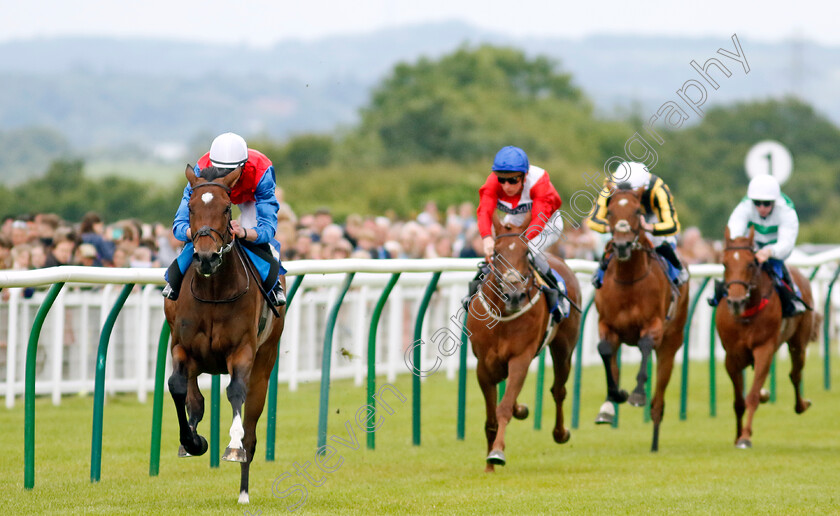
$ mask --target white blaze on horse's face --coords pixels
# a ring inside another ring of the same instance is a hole
[[[205,203],[205,205],[209,204],[213,199],[214,198],[212,193],[210,192],[206,192],[201,196],[201,200]]]
[[[628,204],[628,199],[620,199],[618,202],[619,206],[624,206]]]
[[[508,248],[512,251],[515,247],[515,242],[513,243],[511,243]]]

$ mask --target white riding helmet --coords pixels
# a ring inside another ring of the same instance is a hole
[[[633,190],[641,187],[647,187],[650,180],[651,175],[644,163],[634,162],[621,162],[612,175],[613,182],[617,185],[623,182],[628,182]]]
[[[245,163],[248,159],[248,148],[245,140],[240,136],[231,132],[218,135],[211,144],[209,156],[212,165],[218,168],[234,168]]]
[[[747,195],[751,200],[775,201],[780,195],[780,187],[778,182],[773,176],[766,174],[755,176],[749,183]]]

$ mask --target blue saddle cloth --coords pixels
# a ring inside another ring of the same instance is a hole
[[[260,275],[262,281],[266,282],[271,269],[272,263],[264,259],[246,247],[242,247],[257,271]],[[185,274],[193,259],[194,249],[192,242],[187,242],[177,258],[179,268],[182,274]],[[280,244],[272,239],[271,244],[279,253],[280,249]],[[283,275],[287,272],[280,263],[279,268],[279,275]],[[272,283],[276,282],[278,278],[272,278]]]

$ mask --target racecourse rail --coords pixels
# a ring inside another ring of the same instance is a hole
[[[59,404],[62,394],[94,391],[91,458],[91,482],[100,480],[103,408],[106,386],[111,393],[137,390],[138,399],[143,403],[153,381],[154,399],[149,475],[158,475],[169,328],[163,317],[159,286],[163,284],[163,269],[121,269],[66,266],[32,271],[0,271],[0,288],[8,290],[8,301],[0,303],[0,323],[6,322],[6,361],[4,387],[7,408],[13,406],[17,395],[23,392],[25,401],[25,443],[24,488],[34,487],[35,394],[51,394],[53,403]],[[287,262],[287,322],[268,392],[266,460],[274,460],[277,395],[278,382],[286,382],[293,391],[300,381],[321,380],[317,441],[318,448],[325,443],[330,379],[353,377],[359,386],[367,375],[368,423],[373,424],[375,412],[375,372],[385,370],[389,381],[408,369],[408,360],[420,371],[423,364],[442,363],[432,346],[410,346],[404,326],[407,305],[417,305],[411,344],[421,341],[424,328],[456,328],[461,337],[456,360],[445,361],[445,374],[451,379],[458,375],[458,400],[456,438],[464,439],[466,369],[476,363],[467,353],[466,314],[460,306],[466,283],[475,273],[479,259],[442,258],[418,260],[306,260]],[[721,264],[691,265],[692,293],[683,349],[680,418],[685,420],[689,358],[705,358],[708,352],[710,416],[715,416],[715,354],[721,352],[715,338],[714,311],[701,302],[710,280],[723,274]],[[832,291],[839,273],[840,247],[814,255],[791,258],[787,263],[804,269],[815,282],[815,308],[824,314],[823,337],[824,388],[829,390]],[[594,299],[588,278],[598,264],[586,260],[567,260],[568,265],[577,273],[583,289],[582,330],[575,353],[572,398],[572,428],[578,428],[582,364],[600,362],[594,345],[597,339],[597,316],[589,318]],[[68,329],[62,316],[51,316],[50,357],[38,355],[41,330],[57,300],[60,313],[71,314],[71,334],[80,333],[79,348],[68,352],[68,367],[81,379],[64,380],[65,352]],[[210,466],[219,466],[219,414],[221,379],[216,375],[200,383],[211,387]],[[134,377],[116,377],[113,355],[108,358],[108,348],[119,315],[125,308],[137,317],[123,317],[123,369],[131,369]],[[420,423],[421,375],[412,375],[412,441],[417,446],[421,443]],[[546,356],[544,349],[532,366],[536,370],[535,429],[540,429]],[[22,354],[18,354],[21,329],[28,326],[30,312],[36,309],[25,353],[25,375],[22,381],[15,376]],[[101,326],[92,382],[89,378],[90,354],[86,339]],[[336,327],[352,335],[346,347],[334,352]],[[353,305],[346,325],[339,324],[339,312],[346,298]],[[389,300],[387,331],[378,326]],[[48,362],[50,378],[37,380],[39,359],[43,374]],[[770,380],[771,401],[775,401],[775,361]],[[691,327],[697,305],[704,307],[697,318],[703,323]],[[49,290],[25,293],[23,288],[50,286]],[[371,429],[367,441],[368,448],[375,448],[375,434]],[[332,368],[333,356],[350,359]],[[387,334],[386,346],[376,346],[381,333]],[[154,359],[154,377],[149,379],[150,360]],[[161,326],[156,342],[151,327]],[[322,307],[327,315],[324,322],[317,315]],[[98,309],[99,325],[90,324]],[[280,355],[286,363],[285,373],[280,370]],[[323,345],[319,350],[316,342],[323,333]],[[434,303],[433,317],[425,317]],[[366,307],[376,301],[369,314]]]

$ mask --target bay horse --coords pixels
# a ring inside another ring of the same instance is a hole
[[[256,449],[256,424],[263,410],[269,377],[275,361],[284,322],[285,307],[278,307],[278,317],[268,310],[259,287],[259,278],[244,251],[234,239],[231,229],[231,188],[240,177],[241,167],[217,179],[209,180],[217,172],[211,166],[203,170],[198,178],[190,165],[186,167],[186,176],[192,189],[189,205],[191,234],[195,250],[194,259],[183,278],[183,291],[176,302],[167,298],[164,304],[165,314],[172,333],[171,352],[173,370],[168,383],[177,413],[181,446],[179,457],[204,455],[208,447],[206,439],[197,433],[197,426],[204,414],[204,398],[199,390],[197,379],[200,373],[229,374],[231,379],[226,392],[234,413],[230,431],[231,439],[222,459],[241,463],[240,503],[248,503],[249,468]]]
[[[611,423],[614,416],[613,403],[622,403],[629,400],[631,405],[640,407],[646,404],[645,384],[648,378],[648,363],[652,350],[656,355],[656,387],[651,403],[651,417],[653,424],[652,452],[658,451],[660,426],[664,412],[664,394],[670,379],[676,354],[682,344],[684,328],[687,316],[689,286],[687,281],[677,290],[660,264],[656,252],[641,226],[642,215],[641,200],[644,189],[630,190],[625,182],[609,197],[607,218],[612,236],[608,246],[614,254],[605,273],[602,287],[595,292],[595,303],[599,316],[599,339],[598,350],[604,364],[607,384],[607,401],[602,405],[596,423]],[[635,388],[630,395],[619,387],[619,371],[617,361],[617,351],[621,343],[639,347],[642,357]]]
[[[750,228],[749,236],[731,239],[728,226],[725,230],[725,246],[723,251],[725,302],[718,307],[715,319],[719,336],[726,354],[725,365],[734,387],[734,408],[736,419],[735,446],[742,449],[751,448],[752,422],[759,403],[763,401],[762,387],[768,375],[773,357],[783,342],[787,342],[791,358],[790,378],[794,388],[795,398],[794,410],[798,414],[805,412],[812,403],[801,396],[801,382],[808,341],[816,340],[822,316],[813,310],[788,318],[783,318],[780,299],[770,275],[755,258],[754,228]],[[802,299],[809,306],[813,306],[813,297],[809,282],[797,268],[789,267],[790,274],[801,290]],[[744,369],[750,365],[754,366],[754,379],[748,395],[744,398]],[[747,413],[746,425],[742,424],[745,409]]]
[[[571,433],[564,425],[562,404],[566,396],[566,383],[571,367],[571,356],[576,345],[580,328],[580,313],[573,311],[558,324],[554,323],[537,280],[537,274],[529,264],[526,234],[530,218],[522,226],[504,225],[494,215],[495,247],[492,263],[493,271],[485,277],[478,292],[471,299],[468,309],[467,330],[471,338],[473,351],[478,360],[477,378],[485,400],[486,414],[485,431],[488,453],[485,472],[494,472],[496,465],[505,465],[505,430],[511,418],[524,419],[528,416],[528,407],[517,402],[531,362],[540,352],[546,339],[553,359],[554,381],[551,389],[556,407],[556,420],[552,435],[556,443],[563,444],[570,439]],[[574,274],[561,259],[545,254],[551,267],[560,273],[566,283],[567,295],[573,304],[580,305],[580,287]],[[506,378],[508,382],[502,399],[497,407],[497,385]]]

